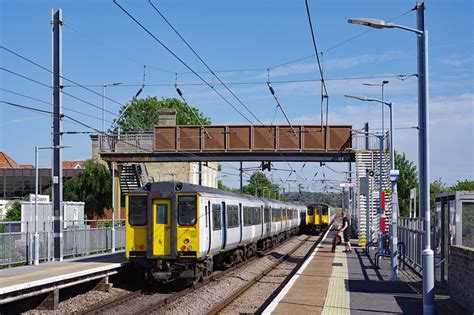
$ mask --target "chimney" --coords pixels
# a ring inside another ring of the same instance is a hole
[[[173,108],[160,108],[158,111],[158,125],[163,126],[175,126],[176,124],[176,110]]]

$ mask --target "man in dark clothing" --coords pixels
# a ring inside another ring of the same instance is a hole
[[[341,230],[343,233],[343,237],[344,241],[346,244],[346,250],[343,252],[351,252],[352,250],[351,243],[350,245],[349,226],[349,221],[345,210],[343,210],[342,213],[343,218],[342,221],[342,226]]]

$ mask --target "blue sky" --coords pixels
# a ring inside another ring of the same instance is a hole
[[[344,93],[380,97],[380,88],[363,86],[362,83],[380,83],[384,78],[332,80],[338,78],[371,77],[387,76],[386,99],[394,103],[396,129],[395,136],[396,149],[407,154],[408,158],[417,163],[417,131],[411,127],[417,126],[417,84],[415,78],[400,80],[391,76],[416,74],[416,38],[414,34],[396,29],[374,30],[346,23],[349,17],[365,17],[389,19],[399,16],[394,23],[416,27],[416,13],[408,11],[416,5],[414,1],[355,1],[314,1],[310,3],[318,48],[323,54],[323,63],[330,102],[329,123],[334,124],[350,124],[359,129],[367,120],[372,128],[381,128],[380,107],[373,103],[364,103],[344,98]],[[0,0],[0,38],[3,45],[47,67],[51,66],[51,41],[50,20],[51,8],[63,8],[63,75],[83,84],[98,85],[103,83],[122,82],[126,85],[141,85],[143,65],[147,65],[146,88],[141,96],[175,97],[173,86],[150,86],[154,84],[174,84],[175,72],[187,72],[186,68],[155,42],[110,1],[10,1]],[[214,70],[241,69],[263,69],[258,71],[237,71],[219,74],[227,82],[266,82],[269,67],[271,81],[319,79],[314,57],[279,67],[274,66],[314,54],[303,1],[214,1],[155,1],[159,8]],[[467,1],[426,1],[426,26],[430,34],[430,76],[431,180],[441,177],[449,185],[460,179],[474,179],[474,127],[473,2]],[[0,104],[0,148],[21,163],[34,163],[34,145],[50,145],[50,117]],[[293,123],[314,124],[320,122],[320,86],[318,82],[273,83],[274,88]],[[120,2],[195,70],[206,70],[154,11],[146,0]],[[234,124],[247,122],[206,87],[181,85],[181,89],[191,105],[196,106],[217,124]],[[263,122],[272,122],[275,103],[264,83],[230,86]],[[49,102],[51,98],[49,89],[0,70],[0,87]],[[2,67],[47,84],[51,82],[50,74],[1,50],[0,55]],[[66,114],[101,129],[101,111],[64,95],[63,106],[94,116],[88,117],[66,110]],[[64,159],[84,159],[90,157],[90,143],[88,135],[64,135],[63,142],[74,146],[64,151]],[[320,189],[310,182],[317,170],[328,178],[341,178],[338,174],[314,164],[307,164],[296,179],[308,178],[307,189]],[[125,103],[138,91],[138,86],[108,87],[106,95],[120,103]],[[49,105],[0,90],[1,99],[47,110]],[[65,91],[100,106],[101,97],[76,87],[66,87]],[[178,83],[198,83],[197,79],[191,74],[178,74]],[[84,127],[65,122],[64,131],[87,131]],[[237,187],[237,176],[229,176],[221,178],[229,185]],[[43,165],[50,165],[50,154],[42,151],[41,160]],[[107,101],[107,109],[117,114],[119,105]],[[224,166],[228,173],[236,173],[231,163]],[[285,172],[273,175],[274,179],[288,177]],[[364,32],[362,36],[335,47],[346,40]],[[276,114],[275,122],[284,123],[282,115]],[[303,163],[293,163],[294,169],[300,170]],[[347,165],[334,165],[335,169],[346,169]],[[107,114],[106,120],[111,121],[114,116]],[[205,75],[212,83],[217,80]],[[100,87],[91,87],[99,93]],[[286,182],[292,186],[298,182]]]

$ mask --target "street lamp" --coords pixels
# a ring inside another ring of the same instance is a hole
[[[66,146],[55,146],[41,147],[35,146],[35,204],[34,208],[35,216],[35,224],[33,240],[34,244],[34,265],[39,265],[39,236],[38,229],[39,231],[38,224],[38,202],[39,170],[39,150],[60,148],[58,149],[68,148],[72,146]]]
[[[105,91],[107,87],[117,86],[123,84],[122,82],[116,82],[108,84],[103,83],[102,86],[102,131],[104,134],[105,130]]]
[[[429,134],[428,113],[427,109],[428,101],[428,32],[425,28],[424,23],[424,3],[417,3],[415,8],[417,12],[417,29],[407,27],[391,23],[387,23],[382,20],[360,18],[348,19],[349,23],[369,26],[377,29],[386,28],[397,28],[409,31],[417,34],[418,40],[417,50],[418,58],[418,104],[419,152],[418,156],[419,160],[419,203],[420,213],[424,213],[425,227],[425,247],[422,254],[423,260],[423,308],[424,314],[433,314],[434,292],[434,254],[431,248],[430,231],[430,220],[429,161]]]
[[[381,87],[381,101],[384,102],[384,85],[388,84],[390,82],[386,80],[383,80],[381,84],[373,83],[363,83],[363,85],[368,86],[372,86]],[[381,110],[382,118],[382,132],[385,133],[384,122],[385,122],[384,113],[384,108],[382,105],[382,112]]]
[[[393,281],[399,281],[398,272],[398,224],[397,226],[399,208],[398,205],[398,195],[397,184],[399,177],[399,173],[395,170],[394,159],[394,155],[393,112],[393,104],[379,100],[370,98],[363,96],[357,96],[345,95],[345,97],[351,98],[363,101],[373,102],[377,102],[382,104],[382,109],[384,105],[389,106],[390,112],[390,130],[389,134],[390,150],[390,176],[392,192],[391,200],[392,210],[391,239],[391,270],[392,268],[391,279]]]

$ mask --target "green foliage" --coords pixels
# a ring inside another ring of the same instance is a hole
[[[104,212],[104,208],[111,208],[112,188],[112,177],[107,167],[102,164],[89,160],[86,164],[86,172],[71,178],[64,183],[63,192],[63,199],[66,201],[81,201],[85,202],[85,212],[88,217],[92,217],[93,213],[103,217]]]
[[[472,181],[466,179],[462,181],[458,180],[457,183],[449,188],[450,191],[474,191],[474,181],[470,180]]]
[[[400,171],[400,180],[397,185],[399,202],[400,216],[404,217],[409,216],[410,202],[410,189],[414,188],[418,186],[417,173],[416,166],[410,161],[406,158],[405,153],[401,154],[395,151],[395,168]]]
[[[21,205],[19,201],[15,201],[11,206],[6,215],[4,219],[4,221],[21,221]]]
[[[201,123],[208,126],[211,122],[210,117],[205,117],[199,110],[175,98],[164,98],[160,99],[150,96],[143,99],[135,99],[121,107],[120,114],[125,110],[123,116],[115,123],[125,132],[139,132],[152,131],[154,125],[158,124],[158,119],[159,117],[158,110],[162,108],[172,108],[176,109],[176,121],[177,125],[201,125]],[[118,127],[113,131],[116,132]]]
[[[250,177],[248,185],[243,186],[243,193],[250,195],[256,195],[261,197],[265,197],[275,199],[277,198],[279,190],[279,186],[271,183],[264,173],[260,171],[256,171]]]

